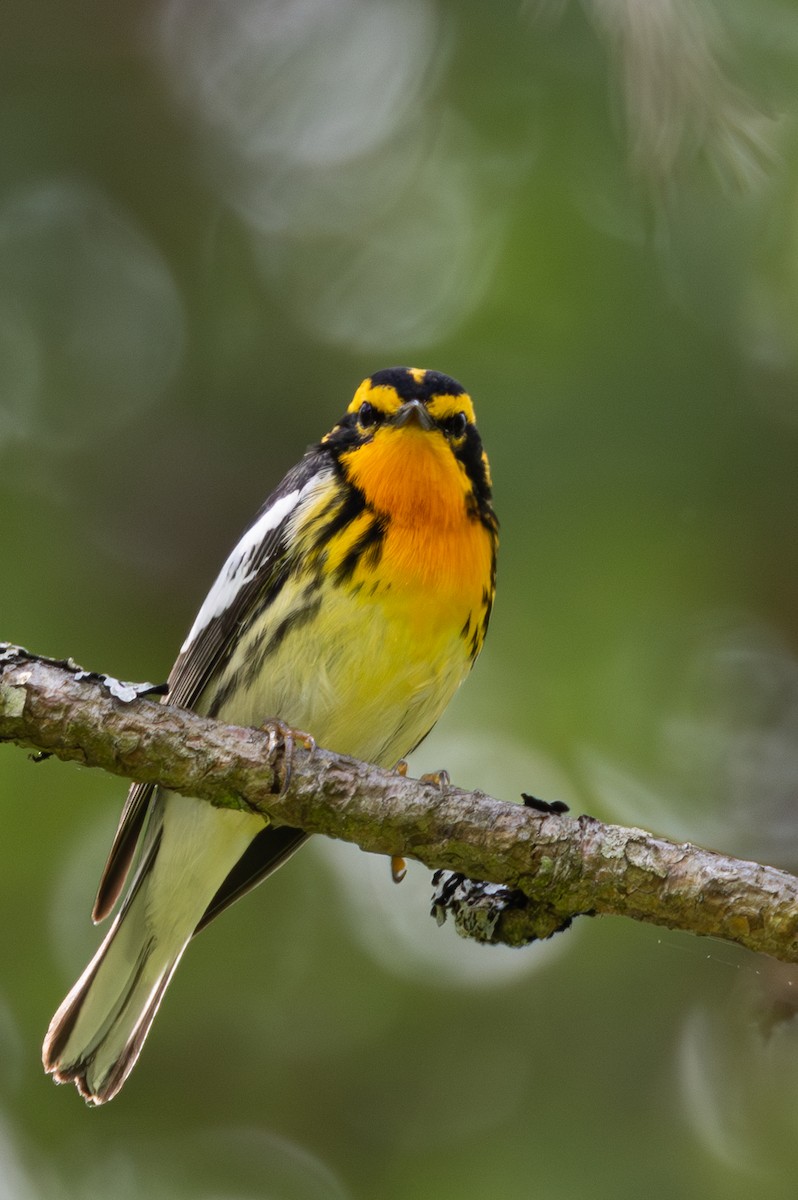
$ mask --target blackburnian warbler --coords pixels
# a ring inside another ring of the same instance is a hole
[[[489,466],[477,431],[472,401],[455,380],[434,371],[393,367],[364,380],[340,422],[287,474],[232,551],[200,610],[169,677],[169,702],[230,723],[260,725],[272,717],[310,733],[319,745],[384,766],[392,766],[423,740],[463,681],[483,645],[494,594],[497,524],[492,508]],[[59,1082],[72,1081],[90,1103],[99,1104],[115,1096],[135,1063],[171,976],[193,934],[287,859],[306,838],[302,830],[267,826],[259,815],[224,809],[145,785],[132,785],[95,901],[94,921],[107,916],[120,894],[138,846],[138,864],[117,917],[97,953],[52,1020],[43,1048],[44,1067]]]

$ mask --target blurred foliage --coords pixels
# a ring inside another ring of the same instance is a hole
[[[288,466],[338,417],[363,375],[401,361],[451,372],[473,393],[493,467],[503,537],[497,608],[486,651],[474,676],[413,762],[512,800],[522,789],[728,851],[798,868],[798,575],[794,542],[798,506],[798,123],[798,5],[792,0],[595,0],[486,5],[470,0],[171,0],[107,5],[95,0],[8,0],[0,59],[0,468],[3,637],[128,678],[163,679],[206,588],[239,530]],[[427,919],[428,876],[419,867],[395,890],[385,864],[343,847],[315,845],[198,939],[181,967],[139,1066],[117,1102],[95,1114],[42,1077],[37,1050],[51,1014],[97,941],[87,916],[123,789],[113,781],[6,750],[0,768],[7,818],[0,850],[0,1196],[16,1200],[113,1196],[393,1200],[599,1196],[794,1197],[798,1062],[791,975],[729,948],[619,922],[587,922],[548,945],[513,954],[468,947]]]

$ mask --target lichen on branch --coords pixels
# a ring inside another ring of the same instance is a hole
[[[85,672],[69,659],[55,661],[0,642],[0,740],[31,749],[37,757],[57,756],[137,781],[155,783],[212,804],[258,811],[269,821],[352,842],[373,853],[414,858],[434,869],[449,870],[483,883],[505,885],[509,902],[497,906],[494,891],[481,889],[481,902],[491,904],[489,921],[463,919],[469,888],[458,892],[459,930],[483,940],[518,945],[553,934],[581,914],[626,916],[660,926],[721,938],[788,962],[798,962],[798,879],[786,872],[583,816],[575,818],[403,776],[284,736],[278,726],[262,730],[224,725],[152,698],[152,685],[120,684],[110,676]]]

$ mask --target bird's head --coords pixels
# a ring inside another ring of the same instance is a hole
[[[348,480],[361,490],[371,506],[393,517],[406,512],[434,512],[438,519],[460,519],[464,504],[468,515],[482,519],[490,512],[491,484],[489,466],[476,425],[473,401],[458,382],[440,372],[416,368],[396,367],[379,371],[362,382],[342,419],[323,441],[333,451]]]

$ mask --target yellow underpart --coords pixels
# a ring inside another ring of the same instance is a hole
[[[390,767],[428,733],[471,668],[471,659],[453,611],[432,620],[425,595],[414,591],[373,597],[350,581],[336,584],[333,573],[325,571],[316,594],[320,605],[314,618],[280,640],[260,671],[251,676],[246,669],[271,642],[278,627],[305,603],[303,579],[291,579],[261,616],[242,635],[220,681],[222,685],[234,677],[240,682],[219,711],[219,718],[241,724],[261,724],[268,715],[277,714],[290,725],[309,731],[320,745]],[[209,693],[198,708],[207,710],[214,697]]]
[[[493,538],[468,504],[472,485],[443,434],[411,424],[377,428],[372,439],[341,455],[340,464],[351,483],[362,491],[369,507],[327,542],[320,560],[314,551],[319,533],[333,518],[347,495],[334,472],[323,476],[292,517],[288,535],[298,562],[308,566],[292,575],[255,623],[243,631],[219,682],[222,687],[235,678],[237,685],[217,715],[239,724],[259,724],[271,714],[311,733],[321,745],[387,766],[406,754],[432,727],[467,674],[481,642],[486,607],[490,597]],[[374,553],[361,556],[351,576],[338,576],[336,569],[378,519],[383,535]],[[297,616],[296,626],[275,640],[275,633]],[[318,609],[304,622],[300,616],[314,602]],[[273,647],[258,670],[251,670],[269,646]],[[316,578],[316,588],[307,592],[309,576]],[[205,696],[201,707],[207,711],[213,696]]]
[[[408,606],[387,607],[348,586],[337,586],[328,575],[319,590],[320,605],[316,618],[283,639],[255,678],[247,678],[246,667],[300,600],[299,584],[289,583],[275,602],[244,635],[227,670],[240,674],[241,682],[218,713],[221,719],[256,726],[274,712],[289,724],[306,730],[323,746],[389,767],[413,748],[438,719],[469,671],[470,660],[461,637],[450,625],[416,629]]]

